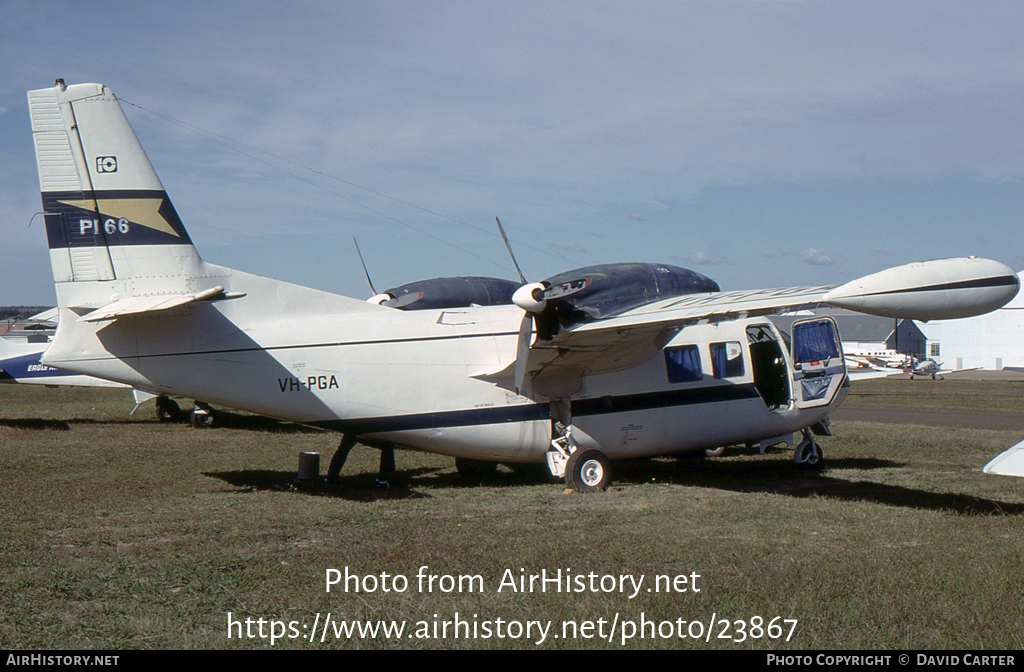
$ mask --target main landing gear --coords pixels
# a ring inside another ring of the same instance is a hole
[[[568,402],[552,402],[551,409],[553,419],[551,449],[546,453],[549,470],[556,477],[564,477],[566,486],[572,490],[583,493],[605,491],[611,483],[611,471],[609,459],[599,450],[581,448],[573,441],[571,415]]]
[[[194,401],[190,419],[190,423],[193,428],[209,428],[213,426],[215,422],[215,417],[213,409],[209,405],[204,402]]]
[[[376,447],[381,451],[378,474],[376,481],[377,487],[384,488],[390,487],[390,482],[396,470],[394,448],[387,443],[370,447]],[[326,483],[335,483],[351,450],[357,443],[357,439],[350,435],[343,435],[342,439],[337,450],[330,463],[326,479]]]
[[[180,406],[172,399],[164,395],[158,395],[155,401],[156,413],[160,422],[170,422],[175,420],[180,416],[181,412]]]
[[[822,449],[815,441],[812,432],[806,428],[803,432],[804,437],[794,450],[794,462],[800,466],[810,470],[821,470],[824,466],[824,459]]]
[[[597,450],[591,449],[585,450],[577,448],[569,457],[566,463],[565,470],[566,484],[572,489],[578,492],[597,492],[606,490],[611,481],[611,475],[610,462],[604,454]]]
[[[156,414],[160,422],[175,422],[182,416],[182,411],[178,403],[166,395],[158,395],[155,400]],[[215,423],[216,419],[214,410],[205,402],[195,401],[190,414],[190,425],[195,428],[211,428]]]

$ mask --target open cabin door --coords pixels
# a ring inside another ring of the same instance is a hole
[[[845,378],[846,370],[838,328],[833,319],[828,317],[820,317],[794,322],[792,326],[792,357],[794,368],[794,392],[797,406],[801,408],[810,408],[828,404],[839,390]]]

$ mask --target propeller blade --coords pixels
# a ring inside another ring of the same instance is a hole
[[[498,228],[505,245],[511,257],[519,276],[521,282],[525,285],[527,281],[518,264],[511,247],[508,239],[498,217],[495,217]]]
[[[377,295],[378,294],[374,287],[367,268],[362,256],[356,240],[355,236],[353,236],[353,240],[357,253],[365,274],[367,280],[373,295]]]
[[[517,394],[520,394],[525,379],[526,367],[531,341],[531,337],[533,330],[533,316],[529,313],[525,313],[520,325],[515,364],[515,390]]]

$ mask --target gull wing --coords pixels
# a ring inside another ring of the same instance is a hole
[[[565,329],[549,340],[535,339],[526,354],[526,363],[516,377],[532,378],[534,390],[547,397],[561,397],[573,394],[579,387],[582,376],[616,372],[636,366],[655,356],[682,328],[692,325],[815,308],[826,305],[822,297],[834,286],[704,293],[666,299]]]
[[[691,324],[708,323],[829,306],[845,308],[869,314],[923,320],[960,318],[983,314],[1007,304],[1017,293],[1021,282],[1014,271],[1000,262],[972,257],[917,262],[881,271],[838,286],[831,285],[763,290],[696,293],[651,302],[565,328],[549,339],[534,339],[529,348],[521,341],[514,370],[517,391],[528,377],[533,377],[534,390],[546,396],[565,397],[578,391],[582,376],[625,370],[654,356],[678,331]],[[544,303],[519,302],[525,312],[538,314],[545,309]],[[521,339],[528,337],[527,329],[522,329]]]

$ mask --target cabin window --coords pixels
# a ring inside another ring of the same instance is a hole
[[[821,321],[819,322],[810,322],[794,325],[793,332],[793,338],[795,345],[794,360],[798,363],[816,362],[828,360],[839,356],[839,349],[835,337],[835,333],[831,322]]]
[[[744,369],[741,346],[739,342],[725,342],[723,343],[710,343],[710,352],[714,378],[719,379],[723,378],[740,377],[744,375]]]
[[[664,349],[668,379],[670,383],[680,383],[700,381],[703,376],[699,352],[696,345],[679,346]]]

